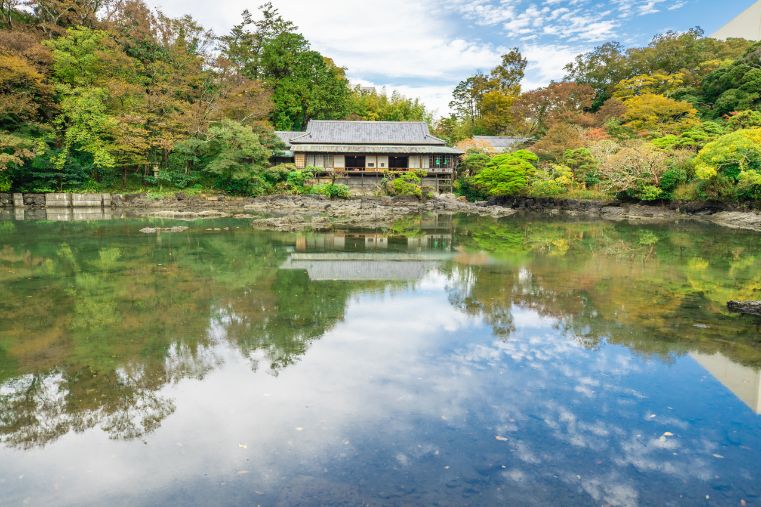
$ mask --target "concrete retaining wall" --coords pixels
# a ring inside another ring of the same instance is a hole
[[[28,193],[0,193],[0,208],[14,208],[18,209],[29,208],[45,208],[58,209],[81,208],[111,208],[114,203],[114,199],[112,195],[99,193],[95,194],[81,194],[59,193],[38,194]]]
[[[52,193],[50,194],[46,194],[45,199],[45,203],[46,207],[51,208],[66,208],[71,207],[72,201],[71,194],[61,193]]]

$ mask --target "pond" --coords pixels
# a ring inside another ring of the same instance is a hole
[[[761,299],[761,235],[693,224],[654,225],[520,218],[498,220],[426,215],[377,231],[338,230],[327,233],[255,232],[246,220],[182,221],[129,219],[84,222],[0,221],[0,505],[18,505],[758,505],[761,501],[761,325],[751,317],[728,314],[727,299]],[[140,228],[186,225],[184,232],[145,234]]]

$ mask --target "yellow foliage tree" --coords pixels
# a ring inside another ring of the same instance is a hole
[[[647,137],[658,137],[670,134],[677,135],[700,124],[696,110],[690,103],[674,100],[664,96],[650,93],[629,98],[625,103],[626,109],[622,117],[625,126]]]
[[[677,89],[684,85],[686,76],[682,73],[669,74],[656,72],[655,73],[638,75],[631,78],[620,81],[615,87],[613,97],[625,101],[634,97],[649,94],[656,94],[668,97],[672,96]]]

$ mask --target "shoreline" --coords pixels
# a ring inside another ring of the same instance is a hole
[[[640,223],[670,223],[686,220],[710,223],[725,227],[761,232],[761,210],[713,202],[644,204],[609,201],[587,201],[541,198],[505,198],[484,202],[471,203],[458,198],[451,194],[444,194],[422,201],[415,198],[391,197],[357,197],[331,200],[321,196],[282,195],[255,197],[237,197],[221,195],[203,196],[189,196],[179,193],[175,197],[151,198],[144,194],[112,195],[108,209],[111,213],[124,213],[128,216],[183,219],[226,218],[250,219],[255,228],[287,231],[311,229],[322,230],[338,226],[369,227],[384,227],[406,216],[423,213],[464,214],[500,218],[521,214],[576,217]],[[44,210],[44,206],[33,206],[21,209]],[[6,206],[1,211],[14,213],[14,208]],[[62,208],[47,208],[49,214],[53,209],[60,213]],[[86,209],[74,207],[68,210]],[[100,208],[88,208],[93,211]]]

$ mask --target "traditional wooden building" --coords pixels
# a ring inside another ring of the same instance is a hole
[[[288,151],[283,154],[293,155],[293,161],[298,168],[312,167],[323,173],[332,173],[343,177],[362,176],[378,176],[390,171],[422,170],[430,177],[442,177],[451,180],[462,151],[448,146],[446,142],[430,134],[427,124],[422,122],[362,121],[335,121],[311,120],[305,132],[277,132],[278,136],[288,145]]]
[[[532,141],[532,139],[523,137],[499,136],[475,136],[458,144],[458,147],[464,150],[473,149],[481,150],[491,154],[495,154],[506,153],[514,150],[523,145]]]

